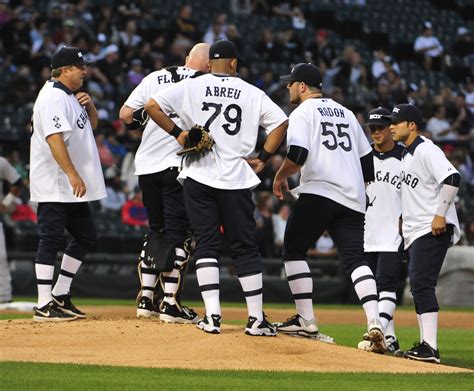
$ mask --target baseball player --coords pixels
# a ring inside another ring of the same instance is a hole
[[[31,200],[38,203],[38,218],[39,240],[35,263],[38,291],[38,305],[35,309],[33,319],[38,322],[57,321],[69,321],[87,316],[71,302],[70,290],[71,282],[82,263],[89,248],[96,241],[96,230],[88,202],[101,199],[106,197],[103,175],[93,132],[98,123],[98,113],[91,98],[86,92],[77,92],[82,86],[87,73],[86,64],[80,50],[74,47],[62,47],[51,59],[52,79],[47,81],[39,93],[33,109],[33,132],[31,138],[30,167],[30,182]],[[58,251],[62,249],[64,229],[67,229],[72,238],[65,249],[57,282],[52,290],[55,261]]]
[[[281,76],[282,80],[287,81],[291,103],[300,105],[290,114],[287,138],[288,153],[274,180],[273,192],[280,200],[288,190],[287,178],[301,171],[300,185],[291,191],[298,197],[286,227],[283,249],[283,262],[298,314],[278,325],[278,332],[309,337],[317,337],[319,333],[312,302],[313,284],[306,254],[310,246],[327,230],[336,244],[338,255],[346,271],[351,277],[356,292],[366,313],[368,325],[368,337],[372,344],[371,352],[384,353],[386,348],[382,325],[379,318],[376,283],[363,252],[363,231],[365,207],[365,193],[364,182],[374,181],[374,171],[372,150],[354,114],[346,108],[331,99],[322,98],[322,76],[319,68],[311,64],[303,63],[296,65],[289,75]]]
[[[183,122],[184,129],[188,129],[197,124],[208,130],[215,143],[209,152],[199,158],[186,160],[185,167],[178,178],[183,184],[185,203],[196,244],[195,254],[197,279],[201,290],[206,310],[205,316],[197,322],[197,327],[206,332],[216,334],[220,333],[221,311],[219,296],[219,272],[218,265],[220,241],[218,228],[222,225],[230,247],[231,256],[236,261],[236,272],[245,295],[249,314],[249,318],[245,331],[248,335],[274,336],[277,330],[265,319],[262,309],[262,263],[255,240],[254,206],[251,189],[260,183],[254,171],[260,171],[282,141],[287,128],[287,117],[279,107],[261,90],[236,77],[237,59],[237,50],[233,41],[221,40],[214,43],[210,48],[209,54],[211,73],[198,78],[185,80],[150,99],[145,107],[151,118],[172,135],[183,145],[188,132],[179,128],[165,113],[176,112]],[[255,148],[259,126],[265,128],[268,135],[259,158],[245,161]]]
[[[13,204],[16,197],[20,196],[23,186],[23,182],[19,174],[13,166],[4,158],[0,156],[0,194],[3,194],[3,182],[4,180],[8,181],[11,185],[9,193],[0,201],[0,304],[11,302],[12,298],[12,294],[11,275],[7,259],[6,245],[2,219],[2,215],[8,211]]]
[[[171,136],[152,121],[149,121],[144,130],[141,142],[135,157],[135,173],[138,178],[149,220],[149,232],[143,243],[147,243],[150,235],[155,234],[167,240],[175,240],[175,259],[170,272],[160,272],[155,268],[146,265],[141,255],[138,268],[141,284],[141,288],[138,298],[137,317],[159,316],[161,321],[177,323],[194,323],[198,317],[194,311],[181,305],[179,298],[184,282],[186,265],[188,261],[189,251],[185,244],[189,237],[189,224],[184,205],[182,187],[176,180],[181,159],[175,154],[181,149],[175,138]],[[190,77],[194,77],[208,71],[208,60],[209,44],[201,43],[194,46],[187,58],[184,66],[166,68],[149,74],[132,92],[120,111],[120,118],[129,130],[137,130],[140,126],[140,121],[147,116],[142,108],[150,97],[168,88],[171,84]],[[159,281],[164,291],[164,297],[160,305],[154,304],[154,291]],[[179,118],[173,113],[172,118],[177,125],[182,126]]]
[[[399,231],[399,222],[401,215],[400,182],[401,159],[404,148],[393,141],[390,131],[391,112],[382,107],[369,111],[367,124],[372,140],[375,179],[367,184],[366,190],[367,198],[367,209],[365,215],[364,240],[364,250],[370,266],[376,277],[377,289],[379,293],[379,302],[380,320],[384,328],[388,352],[395,353],[399,351],[399,344],[395,334],[393,323],[393,315],[396,305],[396,288],[399,280],[402,261],[401,255],[398,251],[402,241]],[[359,343],[359,348],[369,351],[371,346],[369,340]]]
[[[406,149],[401,162],[402,231],[405,247],[408,251],[410,259],[408,270],[409,278],[420,330],[420,342],[415,343],[411,349],[405,352],[405,357],[426,362],[440,363],[440,357],[437,345],[437,328],[439,308],[435,292],[438,276],[448,248],[460,239],[460,230],[454,202],[460,183],[460,175],[438,147],[431,141],[420,135],[423,122],[422,114],[416,106],[409,104],[399,104],[392,110],[392,122],[390,129],[394,140],[404,142]]]

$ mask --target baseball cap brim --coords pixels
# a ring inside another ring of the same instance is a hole
[[[281,80],[286,81],[291,81],[295,80],[293,79],[291,74],[287,74],[289,75],[284,75],[280,77]]]
[[[363,125],[370,126],[374,125],[379,126],[377,125],[384,126],[389,126],[391,123],[391,119],[389,118],[384,119],[373,120],[366,123]]]

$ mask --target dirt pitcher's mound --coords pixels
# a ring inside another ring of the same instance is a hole
[[[184,368],[217,370],[225,369],[290,371],[341,372],[390,372],[394,373],[437,372],[471,372],[466,369],[422,363],[360,351],[354,348],[326,344],[321,342],[281,335],[274,337],[254,337],[246,336],[242,327],[223,325],[221,335],[210,335],[199,330],[193,325],[180,325],[164,324],[150,320],[140,320],[130,317],[121,319],[98,317],[92,315],[90,319],[63,323],[34,323],[30,320],[12,320],[0,322],[0,360],[91,364],[148,367]]]

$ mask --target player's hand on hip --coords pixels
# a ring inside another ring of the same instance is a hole
[[[262,171],[265,166],[265,163],[259,159],[258,158],[255,158],[251,159],[246,159],[247,162],[255,173],[257,174]]]
[[[275,177],[275,179],[273,185],[273,192],[276,197],[281,200],[285,199],[284,198],[284,193],[290,192],[289,191],[289,189],[287,179],[279,179]]]
[[[81,198],[86,194],[87,190],[86,186],[84,182],[77,172],[69,175],[69,180],[71,185],[73,189],[73,193],[76,197]]]
[[[437,236],[442,234],[446,232],[446,218],[438,215],[435,215],[432,221],[432,234],[433,236]]]
[[[75,95],[79,103],[83,106],[88,107],[93,104],[92,97],[91,99],[90,95],[84,92],[79,92],[75,94]]]

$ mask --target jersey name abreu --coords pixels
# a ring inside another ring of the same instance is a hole
[[[183,124],[183,129],[188,129],[197,124],[206,128],[216,143],[209,153],[197,160],[185,160],[185,166],[179,177],[180,180],[189,177],[199,182],[215,188],[224,189],[247,189],[258,185],[260,181],[249,165],[244,159],[254,151],[260,126],[270,133],[287,119],[284,113],[263,91],[239,78],[226,75],[208,74],[192,79],[188,79],[174,85],[161,94],[157,94],[153,97],[165,112],[176,112]]]
[[[154,121],[150,120],[147,125],[142,135],[142,140],[135,156],[135,175],[143,175],[150,174],[162,171],[170,167],[179,167],[181,160],[176,154],[181,148],[176,139],[158,126]],[[132,92],[124,104],[135,109],[140,109],[146,104],[147,100],[156,94],[160,93],[171,86],[175,83],[195,75],[197,71],[183,66],[173,67],[153,72],[144,78],[142,81]],[[175,113],[167,113],[178,126],[182,128],[183,124]]]
[[[229,87],[224,87],[212,86],[214,87],[207,86],[206,88],[206,92],[205,96],[207,97],[210,96],[228,98],[239,99],[241,94],[241,90]]]

